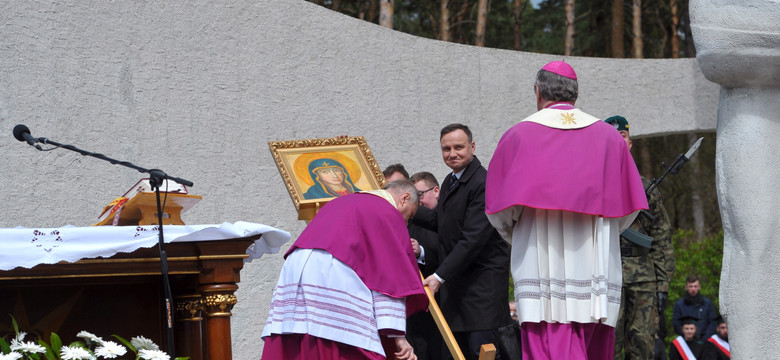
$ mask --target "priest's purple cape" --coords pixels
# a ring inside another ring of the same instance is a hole
[[[428,305],[428,299],[423,288],[415,256],[413,252],[406,224],[401,213],[385,199],[375,195],[363,193],[356,193],[332,199],[321,209],[286,253],[285,258],[296,248],[325,250],[354,270],[368,288],[395,298],[406,298],[407,315],[426,309]]]
[[[579,129],[556,129],[526,120],[515,125],[503,135],[490,162],[486,183],[486,213],[493,214],[512,206],[519,205],[540,209],[569,211],[609,218],[622,217],[640,209],[648,209],[646,197],[636,166],[624,140],[612,126],[600,121]]]

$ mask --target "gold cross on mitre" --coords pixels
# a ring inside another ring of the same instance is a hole
[[[574,113],[562,113],[561,115],[563,123],[563,125],[571,125],[576,124],[575,118],[574,117]]]

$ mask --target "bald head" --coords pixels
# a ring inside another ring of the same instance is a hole
[[[408,180],[403,179],[395,181],[389,183],[385,188],[393,197],[396,203],[396,206],[407,221],[412,218],[417,210],[419,203],[419,198],[416,187]]]

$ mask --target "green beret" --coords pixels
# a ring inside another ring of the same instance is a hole
[[[615,127],[618,131],[629,131],[629,123],[624,117],[617,115],[609,117],[605,120],[604,121]]]

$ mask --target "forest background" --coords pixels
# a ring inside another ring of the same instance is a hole
[[[696,50],[692,39],[687,0],[368,0],[309,0],[314,3],[346,15],[417,36],[468,45],[568,56],[619,58],[671,58],[696,57]],[[678,133],[634,139],[632,151],[641,174],[649,179],[660,177],[677,156],[686,152],[699,137],[704,137],[701,148],[677,175],[668,175],[659,187],[672,224],[677,268],[670,286],[669,305],[666,310],[667,346],[676,335],[671,327],[672,305],[684,295],[685,278],[689,275],[698,275],[702,294],[713,301],[717,310],[723,247],[723,233],[715,186],[715,155],[716,133]],[[641,123],[641,119],[628,119],[631,124]]]

